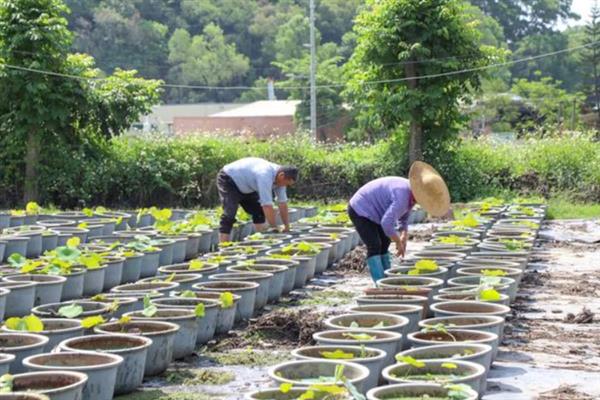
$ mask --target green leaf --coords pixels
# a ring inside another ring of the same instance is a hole
[[[360,328],[360,326],[356,321],[352,321],[349,326],[351,328]]]
[[[467,239],[456,235],[451,235],[439,238],[438,238],[437,242],[444,244],[446,244],[458,246],[463,246],[467,244]]]
[[[180,297],[189,298],[196,298],[196,294],[193,291],[189,290],[185,290],[187,291],[183,291],[180,295]]]
[[[77,227],[83,229],[87,229],[88,227],[88,223],[86,222],[82,222],[77,225]]]
[[[31,215],[36,215],[40,213],[40,206],[35,202],[28,202],[25,208],[26,214]]]
[[[142,314],[147,317],[152,317],[156,314],[158,310],[156,306],[152,304],[151,303],[148,307],[144,307],[143,311],[142,309]]]
[[[325,358],[328,359],[353,359],[354,355],[351,353],[347,353],[342,350],[338,349],[336,349],[336,350],[332,352],[328,351],[323,351],[319,353]]]
[[[26,257],[18,253],[14,253],[9,256],[7,260],[8,262],[12,267],[19,268],[23,267],[27,261]]]
[[[106,322],[104,318],[102,316],[98,315],[97,316],[93,316],[82,319],[81,324],[82,327],[88,329],[92,328],[98,325],[102,324]]]
[[[87,269],[92,270],[100,268],[102,263],[103,259],[100,255],[95,253],[92,253],[88,255],[83,255],[79,258],[78,262],[87,268]]]
[[[502,281],[501,277],[491,276],[481,276],[480,281],[480,285],[483,286],[495,286],[500,285]]]
[[[482,275],[486,276],[490,276],[494,277],[499,276],[506,276],[507,274],[507,272],[499,269],[493,270],[489,270],[485,269],[481,271]]]
[[[58,247],[55,251],[57,256],[60,261],[71,262],[76,262],[79,257],[80,257],[81,253],[80,251],[75,248],[64,246],[60,246],[62,247]]]
[[[288,383],[282,383],[279,388],[279,390],[283,393],[287,393],[292,389],[293,385],[294,384]]]
[[[82,213],[88,217],[93,217],[94,213],[94,211],[92,209],[88,208],[84,208],[82,211]]]
[[[426,259],[422,259],[422,260],[417,261],[414,266],[415,269],[422,271],[430,271],[434,272],[439,270],[439,266],[435,260]]]
[[[471,397],[469,394],[471,392],[471,388],[467,385],[463,384],[450,384],[443,387],[448,390],[447,395],[451,400],[465,400]]]
[[[143,299],[143,304],[144,308],[150,307],[151,305],[151,299],[149,295],[147,294],[146,294]]]
[[[227,308],[231,308],[234,304],[234,297],[232,293],[230,292],[222,292],[219,297],[221,303],[221,307],[227,309]]]
[[[194,310],[195,316],[201,318],[205,316],[205,305],[202,303],[198,303]]]
[[[75,318],[82,314],[84,311],[82,306],[78,304],[74,303],[69,305],[60,307],[58,311],[58,315],[59,315],[66,318]]]
[[[107,300],[107,299],[106,295],[102,294],[98,294],[90,298],[90,300],[95,301],[102,302]]]
[[[166,208],[161,210],[155,209],[151,209],[150,213],[156,220],[160,222],[169,221],[172,215],[172,213],[171,209]]]
[[[416,368],[422,368],[426,366],[425,362],[418,360],[414,359],[413,357],[407,356],[396,355],[396,361],[408,364]]]
[[[129,316],[123,315],[118,321],[119,324],[121,325],[125,325],[131,322],[132,318],[133,317]]]

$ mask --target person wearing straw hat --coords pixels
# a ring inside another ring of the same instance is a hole
[[[389,247],[392,241],[396,244],[396,256],[404,257],[408,236],[407,228],[410,212],[414,205],[418,204],[431,215],[437,217],[445,216],[450,211],[450,197],[448,189],[443,179],[437,171],[427,163],[416,161],[411,166],[408,179],[394,176],[379,178],[369,182],[360,188],[349,201],[348,214],[362,240],[367,248],[367,264],[372,278],[375,282],[384,277],[384,271],[391,267],[391,258],[389,252]]]

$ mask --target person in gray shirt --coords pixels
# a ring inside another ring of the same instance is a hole
[[[274,192],[277,198],[281,219],[284,225],[283,231],[289,231],[289,223],[286,188],[294,184],[298,178],[298,168],[291,166],[281,166],[263,159],[254,157],[248,157],[236,161],[224,166],[217,176],[217,187],[223,210],[220,222],[220,242],[229,241],[232,228],[236,220],[237,209],[240,205],[252,218],[256,231],[263,231],[266,227],[265,221],[271,228],[277,228],[273,194]]]

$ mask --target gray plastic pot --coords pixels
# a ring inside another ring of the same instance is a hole
[[[300,264],[299,262],[291,259],[287,260],[283,259],[275,259],[267,257],[259,257],[254,260],[256,264],[266,265],[283,266],[288,267],[284,275],[282,289],[282,295],[286,295],[293,290],[296,282],[296,271]]]
[[[157,238],[162,239],[168,239],[174,241],[172,263],[174,264],[181,263],[185,261],[186,257],[186,253],[187,243],[188,239],[187,236],[169,236],[171,235],[162,237],[157,235]]]
[[[422,380],[411,380],[409,374],[414,374],[419,375],[429,373],[438,374],[442,373],[447,374],[457,373],[457,374],[465,375],[449,380],[449,384],[464,384],[469,386],[481,396],[485,391],[485,387],[481,387],[481,380],[485,373],[485,368],[478,364],[466,361],[452,361],[458,368],[449,370],[441,366],[449,361],[446,360],[432,360],[430,361],[424,361],[426,367],[418,368],[405,363],[396,364],[385,368],[382,373],[385,380],[391,383],[422,383]]]
[[[175,336],[173,348],[173,359],[177,360],[185,357],[193,353],[195,349],[196,341],[198,334],[198,319],[192,310],[182,309],[165,309],[161,308],[151,317],[145,316],[142,311],[131,312],[125,315],[130,317],[134,320],[147,321],[164,321],[173,323],[179,325],[180,328]]]
[[[86,300],[77,300],[75,301],[70,301],[66,302],[45,304],[34,308],[30,311],[35,315],[42,318],[60,318],[62,317],[58,314],[61,307],[76,304],[82,306],[83,312],[75,318],[82,319],[93,316],[103,316],[107,317],[110,314],[109,305],[101,302],[90,301]]]
[[[439,384],[431,383],[406,383],[402,384],[396,384],[383,386],[370,390],[367,394],[367,400],[406,399],[424,399],[429,398],[434,399],[438,398],[442,399],[449,398],[448,395],[450,389],[446,388]],[[469,390],[464,392],[466,397],[461,398],[464,400],[476,400],[479,398],[479,394],[469,387]]]
[[[176,334],[179,329],[178,325],[162,321],[131,321],[123,326],[117,322],[112,322],[100,325],[94,328],[94,332],[102,334],[123,334],[147,337],[152,340],[152,344],[148,349],[144,372],[144,376],[155,376],[165,372],[173,358],[173,351],[174,341]]]
[[[0,288],[0,320],[4,320],[5,310],[6,309],[7,297],[11,291],[7,288]]]
[[[517,287],[520,285],[521,279],[523,275],[523,271],[517,268],[497,267],[491,270],[497,271],[501,271],[504,273],[503,277],[507,277],[515,280],[515,284]],[[456,272],[457,276],[484,276],[484,271],[490,269],[485,267],[462,267],[458,268]]]
[[[171,297],[169,298],[162,298],[151,301],[158,309],[176,309],[190,311],[194,311],[198,304],[204,304],[205,309],[205,313],[204,317],[195,318],[196,340],[195,344],[204,344],[213,338],[216,330],[217,321],[220,305],[219,301],[210,299],[196,298]]]
[[[405,342],[404,338],[406,334],[406,329],[409,322],[408,318],[391,314],[373,313],[353,313],[329,317],[324,321],[324,325],[329,329],[356,330],[364,330],[366,331],[373,330],[394,332],[402,335],[403,339],[400,344],[398,351],[403,347]],[[350,326],[353,324],[358,324],[357,327]],[[376,326],[382,324],[385,326]]]
[[[88,380],[85,385],[82,393],[83,399],[106,400],[112,400],[114,393],[118,366],[123,362],[123,358],[117,355],[105,353],[91,352],[63,352],[59,353],[47,353],[31,356],[25,359],[23,363],[31,372],[52,370],[65,371],[71,371],[84,373],[88,376]]]
[[[519,264],[519,268],[523,270],[527,267],[530,252],[491,251],[478,251],[480,252],[475,252],[470,255],[469,259],[474,260],[479,260],[484,259],[486,260],[491,259],[503,261],[507,261]]]
[[[65,371],[47,371],[43,372],[32,372],[13,375],[13,391],[33,392],[47,396],[52,400],[83,400],[83,389],[87,382],[88,378],[86,374],[77,372]]]
[[[41,230],[31,230],[15,233],[16,235],[26,237],[30,239],[27,243],[27,247],[26,254],[27,258],[35,258],[39,257],[42,253],[43,246],[42,242],[42,235],[44,228],[38,227],[43,229]]]
[[[259,285],[256,291],[254,310],[255,313],[264,307],[267,303],[269,297],[270,283],[273,278],[273,274],[261,272],[238,272],[234,273],[231,272],[227,273],[223,273],[211,275],[208,280],[219,281],[233,281],[254,282]]]
[[[29,314],[34,305],[35,299],[35,290],[36,282],[12,282],[4,281],[0,283],[0,289],[5,289],[10,291],[7,293],[2,293],[0,296],[5,299],[4,316],[5,318],[18,316],[19,317]]]
[[[414,267],[395,267],[384,271],[385,276],[390,277],[395,277],[412,276],[433,278],[437,278],[445,281],[448,275],[448,269],[444,267],[438,267],[438,271],[424,271],[416,275],[409,275],[410,271],[414,270]]]
[[[492,346],[492,361],[495,360],[499,344],[499,337],[494,333],[473,330],[461,329],[449,329],[445,332],[439,332],[435,331],[427,332],[415,332],[408,335],[408,339],[413,347],[421,347],[441,344],[445,344],[462,342],[486,344]]]
[[[486,369],[485,377],[489,371],[492,361],[492,347],[486,344],[472,343],[466,343],[453,343],[427,346],[423,347],[419,347],[403,351],[398,355],[412,357],[418,360],[437,360],[442,359],[466,361],[477,363]]]
[[[309,230],[309,232],[311,235],[332,237],[329,235],[333,234],[337,235],[341,242],[340,250],[337,256],[339,257],[338,260],[351,250],[356,239],[354,237],[354,230],[350,228],[334,227],[319,227]]]
[[[481,285],[481,281],[484,277],[480,275],[476,276],[458,276],[454,278],[449,279],[447,283],[449,287],[466,286],[477,286]],[[511,302],[515,300],[517,294],[518,288],[515,280],[511,278],[503,277],[498,277],[499,280],[497,284],[492,285],[497,291],[499,287],[509,286],[502,292],[507,294],[510,298]]]
[[[190,269],[190,262],[188,262],[177,264],[162,266],[157,269],[160,274],[170,275],[174,273],[177,274],[201,274],[202,276],[201,281],[207,281],[209,276],[219,272],[219,265],[198,260],[202,262],[202,269]]]
[[[241,272],[260,272],[269,273],[273,275],[272,279],[269,282],[268,302],[277,302],[282,294],[284,281],[288,268],[283,266],[269,265],[261,264],[255,261],[253,264],[247,265],[236,265],[227,268],[227,272],[232,272],[236,273]]]
[[[85,274],[87,274],[87,270],[85,268],[73,267],[68,275],[62,275],[66,278],[66,282],[64,283],[61,297],[61,301],[66,301],[81,298],[83,295],[84,284],[85,278]]]
[[[229,332],[233,327],[235,322],[236,310],[240,300],[241,300],[241,296],[232,293],[233,299],[233,305],[226,308],[221,304],[219,306],[219,311],[218,313],[215,334],[220,334]],[[194,292],[197,298],[201,298],[218,301],[220,302],[221,293],[215,292],[198,291],[198,289],[194,288]]]
[[[4,259],[7,242],[0,239],[0,261],[1,263]]]
[[[425,316],[425,312],[428,307],[428,297],[417,295],[361,295],[356,298],[356,301],[359,306],[368,305],[413,305],[422,307],[423,311],[423,316]]]
[[[0,353],[0,376],[4,375],[9,373],[10,365],[13,363],[16,358],[14,354],[4,353]]]
[[[434,296],[445,283],[442,279],[433,278],[421,276],[402,276],[400,277],[382,278],[377,282],[380,288],[408,288],[409,290],[415,288],[428,288],[432,290],[429,293],[429,301]]]
[[[510,299],[508,295],[500,293],[499,296],[500,296],[499,300],[485,300],[479,299],[478,288],[473,290],[469,290],[462,293],[441,293],[433,297],[433,300],[436,304],[437,302],[460,301],[479,301],[492,303],[506,305],[508,306],[510,303]]]
[[[200,236],[199,238],[198,245],[197,253],[200,254],[208,253],[210,251],[212,243],[213,237],[213,231],[208,229],[207,230],[203,230],[199,232]]]
[[[355,329],[353,330],[329,330],[318,332],[313,335],[313,339],[320,345],[329,345],[333,346],[338,345],[364,346],[379,349],[386,353],[384,364],[387,365],[394,363],[394,357],[401,345],[402,341],[402,335],[396,332],[372,330]],[[352,337],[353,334],[366,334],[373,337],[368,339],[357,339]]]
[[[151,276],[155,276],[160,264],[160,256],[163,250],[158,250],[154,251],[147,251],[143,253],[143,257],[141,263],[140,278],[150,277]]]
[[[315,274],[322,274],[327,268],[329,264],[329,254],[333,245],[323,242],[320,237],[312,237],[302,236],[292,240],[292,243],[306,242],[315,244],[320,247],[320,251],[315,258]]]
[[[235,321],[246,320],[252,317],[254,313],[254,308],[256,292],[259,286],[260,285],[254,282],[232,281],[210,281],[195,285],[194,288],[198,290],[213,292],[230,292],[240,296],[240,300],[236,309]]]
[[[296,349],[291,352],[292,356],[297,360],[319,360],[328,359],[322,354],[325,352],[333,352],[340,351],[352,355],[352,358],[344,360],[361,365],[369,369],[369,375],[363,385],[363,390],[366,391],[377,386],[384,364],[386,353],[380,349],[357,346],[309,346]]]
[[[370,305],[354,306],[349,309],[349,312],[356,314],[368,313],[387,314],[402,316],[408,319],[408,323],[405,329],[405,334],[418,330],[418,323],[421,319],[423,314],[423,307],[421,306],[405,304],[374,304]]]
[[[304,287],[304,286],[309,279],[310,274],[314,275],[314,268],[316,261],[316,257],[300,257],[296,256],[289,259],[298,263],[298,265],[295,269],[294,282],[293,288],[297,288],[296,289]],[[267,252],[267,256],[274,256],[281,255],[281,250],[271,250]]]
[[[82,243],[86,242],[89,231],[88,229],[75,227],[66,227],[62,226],[51,229],[56,232],[61,236],[67,236],[67,240],[72,237],[78,237]]]
[[[338,254],[340,253],[340,245],[342,244],[342,240],[338,238],[337,239],[331,238],[333,237],[321,236],[301,235],[295,240],[300,241],[305,241],[311,243],[317,243],[326,245],[330,246],[327,256],[327,264],[325,268],[331,267],[338,258]],[[316,272],[322,272],[322,259],[317,261]]]
[[[425,319],[419,322],[419,326],[423,328],[430,326],[434,326],[438,324],[442,324],[446,326],[452,326],[453,328],[462,329],[474,330],[493,333],[498,335],[502,340],[505,321],[504,316],[471,314],[461,314],[459,315],[455,315]]]
[[[4,262],[13,254],[19,254],[25,257],[27,253],[27,245],[29,238],[24,236],[12,235],[7,235],[3,236],[0,236],[0,240],[5,241],[5,246],[4,257],[2,261]]]
[[[185,274],[173,274],[173,278],[171,275],[158,275],[154,277],[145,278],[138,281],[139,283],[148,282],[163,282],[167,280],[171,280],[171,282],[175,282],[179,284],[178,290],[181,291],[191,290],[193,285],[202,281],[203,276],[198,273],[187,273]]]
[[[118,319],[126,313],[134,311],[143,308],[143,303],[143,299],[139,300],[136,296],[128,297],[110,296],[114,294],[107,293],[101,295],[105,297],[105,300],[98,300],[100,299],[93,300],[107,305],[112,307],[115,302],[117,303],[117,309],[111,312],[111,316]],[[137,305],[138,301],[142,304],[141,307]]]
[[[340,365],[344,365],[343,374],[345,378],[355,386],[358,391],[364,392],[364,384],[369,375],[369,369],[362,365],[350,362],[344,362],[336,360],[297,360],[282,363],[270,369],[268,373],[271,379],[278,385],[285,383],[290,383],[297,386],[308,386],[305,380],[313,380],[322,377],[331,377],[334,384],[335,369]]]
[[[435,317],[443,317],[470,314],[468,315],[487,316],[498,316],[505,318],[510,311],[510,307],[501,304],[497,304],[486,302],[464,301],[447,301],[449,302],[436,303],[431,306],[431,308],[434,313]]]
[[[179,284],[176,282],[143,282],[141,283],[136,283],[120,285],[114,287],[109,291],[112,293],[118,293],[125,294],[135,292],[150,292],[157,291],[166,294],[170,291],[179,289]]]
[[[97,334],[69,339],[64,341],[59,344],[60,351],[73,352],[85,352],[89,351],[114,354],[121,356],[124,361],[118,366],[114,394],[117,395],[126,394],[132,392],[142,384],[143,380],[148,350],[152,344],[152,340],[143,336],[139,336],[115,334]]]
[[[140,279],[142,267],[142,262],[146,256],[142,253],[137,253],[134,255],[126,256],[123,264],[122,274],[120,284],[137,282]]]
[[[50,400],[50,398],[45,395],[32,392],[12,392],[10,393],[0,393],[0,400]]]
[[[41,320],[44,325],[44,329],[36,334],[43,335],[49,339],[45,346],[43,348],[41,352],[47,353],[52,351],[58,344],[64,340],[74,337],[82,336],[84,333],[84,329],[81,325],[81,321],[76,319],[56,318],[42,318]],[[4,325],[1,330],[4,332],[16,334],[22,332],[9,329]]]
[[[45,275],[41,274],[27,274],[23,275],[16,275],[5,278],[5,281],[10,282],[35,282],[35,294],[34,305],[36,306],[42,304],[55,303],[60,301],[64,284],[66,282],[66,278],[61,276]]]
[[[9,370],[11,374],[26,372],[26,369],[23,365],[23,360],[29,356],[42,353],[49,340],[48,338],[39,334],[20,332],[18,333],[0,333],[0,352],[15,355],[14,361],[10,362]]]
[[[112,256],[108,257],[105,257],[106,270],[103,288],[103,291],[108,291],[121,283],[125,258],[123,257],[117,257]]]
[[[103,292],[105,277],[107,266],[102,264],[100,267],[86,270],[88,272],[84,275],[83,290],[83,296],[92,296],[97,294]]]

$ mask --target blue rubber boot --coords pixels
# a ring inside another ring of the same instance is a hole
[[[367,265],[369,269],[371,276],[376,285],[378,280],[384,278],[384,271],[381,256],[377,255],[367,258]]]
[[[391,257],[389,252],[382,255],[381,256],[382,263],[383,267],[384,272],[385,271],[391,268]]]

